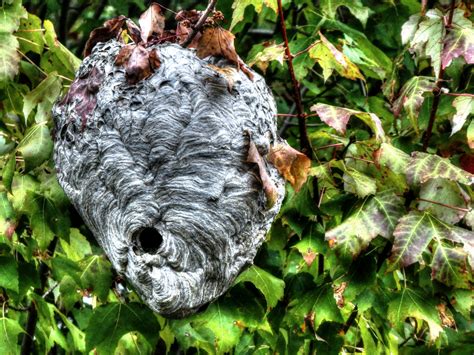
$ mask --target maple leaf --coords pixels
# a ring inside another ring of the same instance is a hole
[[[151,3],[150,7],[141,15],[139,19],[139,23],[141,30],[141,37],[146,44],[152,35],[160,37],[163,33],[165,26],[165,18],[162,13],[160,5],[156,3]]]
[[[272,43],[274,44],[267,45],[262,51],[258,53],[249,61],[248,65],[251,67],[255,65],[260,68],[264,73],[268,67],[270,62],[275,60],[282,64],[283,64],[285,57],[285,49],[284,44],[278,44]]]
[[[272,9],[276,14],[278,10],[277,0],[235,0],[232,5],[233,12],[231,26],[230,24],[230,29],[234,28],[236,24],[244,19],[245,10],[247,6],[252,5],[257,13],[259,13],[262,11],[263,5]]]
[[[307,156],[288,145],[284,144],[278,144],[277,146],[271,147],[268,155],[268,159],[277,169],[284,178],[292,185],[296,192],[298,192],[306,181],[311,164],[311,160]]]
[[[126,22],[127,18],[122,15],[104,22],[103,27],[96,28],[90,33],[89,38],[86,43],[84,51],[84,58],[90,55],[95,45],[100,42],[106,42],[113,38],[119,38],[123,26]]]
[[[309,56],[317,61],[321,68],[322,66],[324,79],[326,81],[335,69],[342,76],[352,80],[360,79],[365,80],[359,69],[345,54],[340,51],[319,32],[321,40],[312,47],[309,51]]]
[[[277,189],[273,181],[268,174],[264,159],[260,154],[254,142],[250,140],[248,153],[247,158],[247,162],[256,164],[258,166],[260,178],[263,186],[263,189],[267,198],[267,208],[273,207],[276,202],[278,198],[278,194]]]
[[[310,107],[310,110],[317,113],[321,120],[340,133],[345,134],[349,120],[353,115],[359,118],[371,128],[375,134],[376,138],[380,140],[384,140],[385,134],[380,119],[373,113],[369,113],[345,108],[319,103]]]
[[[462,56],[467,64],[474,64],[474,30],[472,22],[464,17],[464,11],[456,9],[454,13],[452,27],[446,37],[444,42],[444,46],[441,59],[443,69],[449,66],[453,59]]]
[[[222,56],[239,67],[239,58],[235,50],[234,43],[235,36],[231,32],[226,30],[221,27],[209,27],[204,30],[198,42],[197,49],[197,56],[202,59],[211,56]]]
[[[418,115],[425,98],[425,93],[432,92],[436,85],[434,78],[422,76],[414,76],[403,85],[398,98],[394,103],[392,109],[396,118],[400,115],[402,108],[406,111],[414,129],[418,133]]]

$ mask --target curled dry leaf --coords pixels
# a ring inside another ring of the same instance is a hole
[[[146,43],[150,38],[154,34],[159,37],[162,35],[165,27],[165,18],[162,13],[160,5],[157,3],[152,3],[148,9],[141,15],[139,19],[139,23],[141,30],[141,35],[142,41]]]
[[[208,66],[215,71],[225,78],[227,82],[227,88],[229,92],[232,92],[233,87],[235,80],[234,75],[236,74],[236,70],[235,69],[231,67],[227,67],[221,68],[217,66],[210,64]]]
[[[271,180],[266,168],[264,159],[258,151],[254,142],[250,139],[249,149],[248,151],[247,162],[257,164],[259,171],[260,179],[261,179],[264,191],[267,198],[267,208],[271,208],[276,203],[278,196],[277,189],[273,181]]]
[[[149,51],[140,44],[137,45],[132,44],[122,47],[115,61],[116,65],[125,67],[126,77],[129,84],[134,84],[150,76],[153,72],[153,71],[159,67],[161,63],[156,50]]]
[[[106,42],[113,38],[119,38],[122,28],[126,21],[126,17],[121,15],[105,22],[103,26],[95,29],[90,33],[88,41],[86,43],[84,51],[84,58],[90,55],[95,45],[100,42]]]
[[[288,145],[280,144],[274,147],[271,147],[268,155],[268,159],[277,169],[280,173],[292,186],[298,192],[306,181],[311,164],[311,160],[307,156]]]

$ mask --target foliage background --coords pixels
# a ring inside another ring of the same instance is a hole
[[[0,11],[0,146],[2,173],[0,188],[0,324],[0,354],[24,352],[53,353],[157,353],[185,351],[191,353],[368,353],[474,353],[472,273],[474,250],[472,201],[474,128],[469,116],[474,110],[472,74],[474,59],[474,35],[470,1],[362,0],[283,1],[283,10],[298,89],[291,80],[276,0],[219,0],[218,5],[236,37],[237,51],[246,62],[263,72],[278,101],[280,133],[296,148],[302,142],[298,118],[306,123],[313,161],[307,182],[298,193],[288,184],[284,206],[254,264],[240,276],[228,293],[189,319],[168,320],[151,313],[115,272],[56,182],[52,160],[51,105],[70,86],[89,32],[111,17],[124,13],[135,20],[148,5],[140,1],[40,1],[2,0]],[[206,7],[204,1],[161,1],[163,6],[172,10]],[[294,95],[302,97],[303,112],[299,112]],[[175,14],[167,10],[166,15],[172,23]]]

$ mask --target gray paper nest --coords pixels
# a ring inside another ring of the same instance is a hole
[[[256,72],[253,82],[241,71],[235,70],[233,87],[229,90],[228,79],[210,64],[225,66],[226,62],[211,58],[204,60],[197,58],[194,51],[175,44],[155,45],[162,63],[153,75],[133,85],[128,84],[122,67],[113,64],[122,43],[112,40],[95,46],[93,54],[85,59],[76,76],[75,86],[78,93],[70,92],[53,110],[55,121],[55,159],[59,182],[111,261],[118,273],[125,276],[146,303],[155,311],[165,316],[184,317],[224,293],[243,269],[251,263],[281,205],[284,194],[284,182],[274,167],[266,162],[267,172],[277,187],[278,198],[274,206],[268,209],[257,167],[247,161],[250,139],[262,155],[266,154],[270,145],[279,142],[276,131],[274,98],[263,80]]]

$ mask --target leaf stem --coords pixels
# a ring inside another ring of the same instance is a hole
[[[445,204],[440,202],[435,201],[422,198],[417,198],[418,201],[421,201],[430,203],[438,205],[455,210],[463,212],[467,212],[466,213],[470,211],[470,209],[464,208],[459,207]]]
[[[283,39],[285,44],[285,51],[287,58],[288,67],[290,75],[293,88],[293,95],[295,102],[297,112],[299,129],[300,137],[300,145],[302,152],[308,156],[311,160],[313,157],[313,153],[310,141],[307,134],[306,123],[306,118],[303,107],[302,103],[302,99],[300,89],[300,84],[296,78],[296,77],[293,65],[293,60],[294,56],[290,53],[289,43],[287,34],[285,22],[285,18],[283,12],[282,4],[281,0],[277,0],[278,6],[278,10],[280,21]]]
[[[474,98],[474,94],[464,93],[442,93],[445,95],[450,96],[454,96],[458,97],[456,96],[470,97]]]
[[[433,102],[430,113],[428,127],[424,134],[423,139],[423,144],[422,151],[425,152],[428,148],[431,137],[434,124],[436,118],[436,114],[439,106],[441,96],[441,92],[445,70],[441,64],[436,86],[433,90],[434,97]],[[445,26],[448,32],[452,25],[453,16],[455,8],[456,0],[451,0],[450,8],[447,22]]]
[[[182,43],[182,47],[186,48],[186,47],[190,45],[193,40],[204,24],[211,11],[213,11],[215,8],[217,1],[218,0],[210,0],[207,7],[192,30],[192,31],[188,36],[186,40]]]

